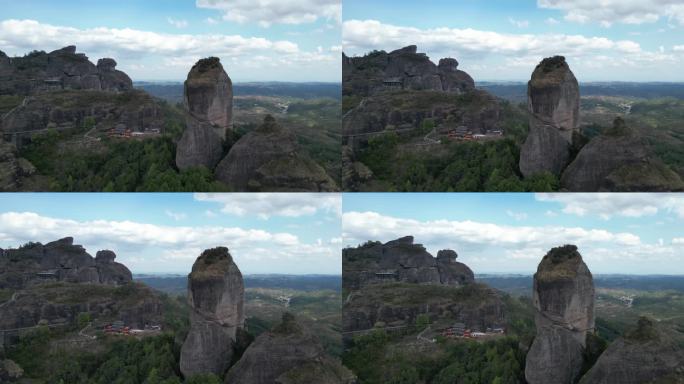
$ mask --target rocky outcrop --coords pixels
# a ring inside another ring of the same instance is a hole
[[[680,177],[652,154],[645,139],[640,137],[635,129],[628,127],[622,118],[618,117],[614,122],[613,127],[591,141],[583,147],[575,159],[567,168],[561,177],[561,186],[565,189],[575,192],[617,191],[675,191],[684,189],[684,184]]]
[[[88,90],[73,90],[54,93],[43,93],[25,98],[20,105],[2,117],[0,126],[5,136],[11,136],[17,146],[21,146],[26,138],[30,138],[32,134],[48,129],[61,130],[77,128],[83,128],[87,121],[93,121],[96,129],[102,132],[121,126],[134,132],[143,132],[153,130],[162,131],[165,121],[163,110],[159,102],[143,91],[133,90],[117,93]]]
[[[133,88],[131,79],[123,72],[116,70],[116,62],[112,59],[100,59],[97,66],[91,62],[85,54],[77,53],[75,46],[69,46],[47,53],[40,51],[34,51],[22,57],[8,58],[4,53],[0,59],[0,94],[31,95],[55,90],[80,89],[117,92],[129,90]]]
[[[105,58],[98,60],[97,67],[100,75],[101,89],[108,90],[125,91],[133,88],[132,81],[128,75],[122,71],[116,70],[117,62],[111,58]]]
[[[430,119],[436,127],[453,128],[464,126],[474,134],[484,134],[494,130],[502,130],[501,119],[503,112],[501,101],[485,91],[474,90],[456,98],[451,94],[445,92],[425,91],[418,94],[411,92],[383,93],[367,97],[343,116],[342,125],[343,135],[346,139],[348,144],[358,145],[367,142],[372,133],[377,133],[397,131],[401,134],[420,127],[425,119]]]
[[[297,383],[301,384],[314,382],[319,383],[343,384],[350,383],[354,376],[338,363],[333,362],[331,358],[327,356],[320,342],[298,323],[292,315],[284,312],[282,322],[272,330],[262,334],[249,346],[240,359],[228,372],[225,378],[225,383],[259,384],[288,383]],[[314,381],[307,381],[307,377],[300,374],[308,375],[319,370]]]
[[[23,179],[34,174],[36,170],[34,166],[26,159],[17,157],[17,151],[15,146],[0,139],[0,192],[11,191],[16,191],[21,187]]]
[[[132,328],[142,329],[148,324],[161,324],[163,320],[163,304],[159,293],[140,283],[130,283],[125,286],[116,286],[92,283],[87,285],[63,282],[58,284],[36,285],[15,292],[9,300],[0,304],[0,330],[30,327],[38,325],[71,326],[77,324],[79,314],[88,313],[92,319],[119,319]],[[5,336],[5,344],[10,345],[19,339],[19,333],[7,332]]]
[[[221,181],[235,191],[308,191],[325,192],[338,190],[337,185],[326,173],[322,167],[306,156],[300,153],[295,135],[291,131],[277,123],[273,117],[268,115],[261,126],[240,138],[231,148],[228,154],[218,165],[215,172],[217,180]]]
[[[218,58],[212,57],[198,61],[191,69],[184,84],[184,102],[186,109],[186,129],[177,145],[176,164],[181,170],[193,167],[204,166],[212,171],[221,158],[226,131],[230,128],[232,116],[233,93],[231,80],[223,68]]]
[[[474,89],[474,80],[465,72],[458,70],[458,62],[451,58],[441,59],[439,65],[435,65],[424,53],[418,53],[416,45],[412,45],[387,53],[383,51],[375,51],[363,57],[348,57],[343,54],[343,92],[347,95],[357,95],[366,96],[380,92],[399,90],[426,90],[443,91],[453,93],[462,93]]]
[[[115,255],[110,251],[99,251],[98,255],[108,255],[94,258],[80,245],[74,245],[71,236],[44,245],[37,243],[30,243],[18,249],[5,250],[0,256],[0,288],[22,289],[46,282],[95,283],[95,284],[122,285],[132,281],[132,275],[126,266],[114,261]]]
[[[530,129],[526,140],[521,149],[520,162],[520,170],[524,177],[529,177],[538,173],[547,172],[559,176],[570,160],[570,150],[573,140],[573,135],[579,132],[579,84],[562,55],[544,59],[536,68],[528,84],[528,107],[530,115]]]
[[[449,250],[440,250],[436,259],[420,244],[414,244],[412,235],[384,243],[377,242],[369,242],[357,248],[348,248],[343,250],[343,285],[345,289],[356,290],[368,285],[399,282],[422,284],[436,284],[460,286],[474,282],[473,272],[466,265],[456,261],[456,252]]]
[[[652,320],[642,317],[638,322],[637,327],[612,343],[601,355],[595,364],[583,377],[581,381],[582,384],[629,384],[652,383],[675,383],[684,382],[684,368],[681,363],[684,359],[684,334],[677,330],[664,325],[658,325]]]
[[[473,283],[464,286],[448,285],[427,285],[403,283],[369,284],[360,289],[351,291],[345,299],[342,314],[342,327],[345,332],[368,330],[380,326],[414,326],[419,315],[426,315],[433,321],[439,319],[460,322],[470,329],[484,331],[488,328],[504,327],[507,322],[505,306],[499,292],[484,285]]]
[[[188,300],[191,308],[190,319],[190,329],[181,349],[180,360],[180,370],[186,378],[196,374],[211,373],[221,376],[229,366],[233,357],[238,332],[244,328],[245,315],[243,310],[244,298],[244,286],[242,276],[226,247],[205,250],[196,260],[188,277]]]
[[[537,333],[526,359],[525,377],[528,383],[573,383],[578,380],[584,361],[583,353],[586,345],[587,333],[594,333],[594,287],[591,273],[574,245],[564,245],[550,250],[541,261],[534,276],[533,301],[536,310],[535,319]]]

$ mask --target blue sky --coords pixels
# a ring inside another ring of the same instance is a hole
[[[550,248],[565,244],[576,244],[592,272],[597,273],[654,274],[684,274],[684,196],[673,194],[477,194],[345,194],[343,201],[343,245],[355,246],[368,240],[388,241],[402,236],[413,235],[416,243],[421,243],[434,254],[441,249],[456,249],[461,261],[469,265],[477,273],[533,273],[539,261]]]
[[[470,73],[476,81],[495,80],[527,81],[537,63],[545,56],[564,55],[580,81],[684,81],[684,74],[680,69],[684,63],[684,4],[677,0],[526,0],[399,1],[379,0],[371,2],[356,0],[345,0],[343,10],[343,47],[348,55],[357,55],[375,49],[393,50],[413,43],[435,61],[442,57],[456,57],[460,63],[460,68]]]
[[[0,248],[16,247],[28,241],[39,241],[44,243],[68,236],[74,237],[75,243],[84,245],[91,256],[101,249],[111,249],[117,253],[117,260],[125,264],[135,273],[188,273],[196,257],[205,249],[217,246],[227,246],[243,273],[330,274],[341,274],[340,247],[341,243],[340,194],[254,194],[146,194],[67,193],[11,194],[0,194]]]
[[[68,45],[75,45],[93,61],[101,57],[114,57],[119,64],[118,68],[126,72],[135,80],[184,80],[192,64],[199,58],[214,55],[220,57],[232,81],[339,81],[341,68],[339,59],[341,32],[340,26],[341,8],[339,0],[261,0],[262,7],[250,0],[162,0],[80,1],[23,0],[19,1],[3,1],[0,19],[0,49],[11,55],[21,55],[34,49],[50,51]]]

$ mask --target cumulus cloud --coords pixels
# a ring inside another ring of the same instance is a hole
[[[376,49],[394,49],[407,45],[407,35],[411,42],[430,54],[466,56],[473,61],[483,59],[490,55],[500,55],[507,59],[507,65],[533,67],[543,57],[561,54],[575,61],[596,64],[598,55],[611,59],[598,63],[604,65],[617,65],[624,66],[626,61],[630,63],[669,62],[676,60],[672,55],[655,51],[646,51],[636,42],[628,40],[614,40],[604,37],[593,37],[553,33],[545,34],[511,34],[465,28],[432,28],[424,29],[387,24],[376,20],[348,20],[343,23],[343,42],[345,51],[349,54],[357,55]]]
[[[19,20],[11,19],[0,21],[0,45],[7,54],[20,55],[37,48],[48,50],[57,49],[67,45],[76,45],[79,50],[92,55],[116,57],[120,64],[151,56],[159,56],[164,64],[169,67],[182,66],[187,69],[199,59],[210,55],[245,62],[258,56],[267,57],[267,60],[261,60],[261,66],[268,65],[300,68],[302,64],[315,65],[339,62],[339,57],[333,53],[308,52],[301,50],[295,42],[284,40],[271,40],[260,37],[247,37],[239,35],[207,34],[175,34],[161,33],[125,28],[112,28],[102,27],[81,29],[72,27],[52,25],[32,20]]]
[[[402,236],[413,235],[416,242],[424,244],[433,255],[439,249],[454,249],[461,255],[461,259],[479,272],[495,271],[500,272],[531,272],[541,258],[550,248],[565,244],[576,244],[586,261],[602,273],[615,273],[631,271],[663,273],[662,265],[681,265],[681,256],[675,249],[674,244],[684,244],[684,239],[674,239],[670,245],[665,242],[650,243],[642,241],[641,237],[631,232],[619,232],[603,229],[556,225],[545,226],[507,225],[467,220],[418,220],[391,216],[373,212],[361,212],[353,211],[343,213],[343,237],[345,245],[352,246],[371,240],[388,241]]]
[[[669,212],[675,214],[680,218],[684,218],[684,197],[677,194],[606,193],[574,193],[570,194],[562,193],[549,194],[545,193],[535,194],[536,200],[540,201],[560,203],[563,207],[562,211],[567,214],[582,216],[595,215],[607,220],[614,216],[629,217],[635,218],[655,215],[661,212]]]
[[[119,52],[124,56],[148,54],[157,54],[171,57],[193,55],[206,55],[210,53],[229,56],[240,55],[278,48],[279,44],[288,43],[286,50],[290,51],[293,43],[282,41],[272,41],[264,38],[214,34],[210,35],[166,34],[125,28],[121,29],[103,27],[84,29],[46,24],[33,20],[11,20],[0,21],[0,42],[5,49],[25,51],[38,47],[60,48],[69,43],[74,44],[83,51],[112,51]]]
[[[198,8],[214,9],[223,12],[223,20],[239,23],[257,23],[263,27],[268,27],[273,24],[303,24],[316,22],[321,19],[341,23],[341,0],[261,0],[256,4],[251,0],[197,0],[196,4]]]
[[[679,0],[603,0],[599,1],[591,0],[536,0],[539,8],[561,10],[564,14],[565,20],[580,23],[596,22],[605,27],[610,27],[613,23],[634,24],[654,23],[662,19],[673,20],[684,26],[684,4]]]
[[[592,242],[607,242],[625,245],[640,245],[640,237],[631,233],[622,232],[616,233],[601,229],[587,229],[579,227],[545,226],[507,226],[490,223],[470,221],[452,221],[446,220],[422,221],[388,216],[373,212],[344,212],[343,217],[343,231],[346,245],[352,241],[361,242],[378,239],[384,241],[411,234],[421,241],[443,244],[456,243],[486,246],[492,245],[519,248],[539,247],[543,245],[549,247],[569,243],[578,244]]]
[[[294,217],[309,216],[320,212],[333,214],[337,216],[341,216],[341,208],[342,202],[341,195],[336,193],[240,193],[222,194],[198,193],[194,195],[195,200],[207,202],[213,202],[222,205],[221,212],[228,214],[240,216],[253,215],[266,220],[272,216]]]
[[[157,250],[152,266],[164,260],[192,263],[202,250],[218,246],[227,246],[238,260],[264,260],[268,259],[289,262],[309,262],[312,266],[325,260],[333,260],[340,257],[339,245],[333,244],[306,243],[300,240],[298,236],[287,232],[274,232],[258,229],[248,229],[237,227],[211,226],[169,226],[130,221],[98,220],[84,221],[51,217],[31,212],[6,212],[0,214],[0,243],[4,246],[17,246],[29,241],[39,241],[44,243],[68,236],[74,237],[74,241],[85,246],[91,254],[100,249],[108,248],[118,253],[124,263],[131,257],[138,257],[143,253],[149,254],[149,248]],[[328,261],[327,265],[333,265],[338,269],[335,263]]]

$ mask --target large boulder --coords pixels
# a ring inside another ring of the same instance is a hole
[[[261,126],[240,138],[231,148],[228,154],[218,165],[215,172],[217,179],[236,191],[312,191],[321,192],[334,191],[338,189],[334,181],[330,178],[322,167],[306,156],[298,152],[298,146],[296,137],[290,130],[278,124],[272,116],[268,115]]]
[[[579,132],[579,84],[562,55],[546,58],[536,67],[528,84],[528,107],[530,115],[530,130],[527,138],[521,149],[520,162],[520,171],[526,178],[538,173],[549,172],[558,177],[569,161],[569,152],[572,145],[574,135]]]
[[[422,284],[451,285],[459,286],[474,282],[474,276],[472,270],[464,264],[456,261],[456,252],[451,250],[442,250],[438,252],[438,258],[433,257],[421,244],[414,244],[413,236],[406,236],[383,244],[379,242],[369,242],[356,248],[347,248],[343,250],[343,283],[346,289],[353,290],[362,288],[369,285],[398,282]]]
[[[125,73],[116,69],[117,62],[111,58],[103,58],[98,60],[97,67],[99,71],[101,86],[103,90],[116,91],[125,91],[133,88],[132,79]]]
[[[291,383],[298,383],[303,384],[312,382],[338,384],[348,383],[353,377],[350,372],[337,364],[332,363],[318,340],[313,336],[288,313],[284,313],[281,323],[273,329],[260,335],[246,350],[240,359],[228,372],[225,378],[225,383],[258,384]],[[320,371],[315,381],[307,381],[301,376],[305,368]]]
[[[243,307],[244,303],[244,286],[241,273],[225,246],[206,250],[196,260],[188,277],[188,300],[191,308],[190,319],[190,329],[181,349],[180,360],[180,369],[185,377],[200,374],[212,373],[221,376],[229,366],[233,357],[238,333],[244,326],[245,316]]]
[[[215,127],[221,138],[225,138],[226,129],[230,127],[232,115],[233,94],[231,81],[217,57],[211,57],[198,61],[191,69],[184,84],[184,102],[189,114],[202,122],[207,122]]]
[[[348,57],[343,54],[343,93],[347,95],[364,96],[395,90],[426,90],[462,93],[474,89],[474,80],[465,72],[458,70],[458,63],[455,59],[449,58],[441,59],[438,66],[432,62],[426,54],[418,53],[416,45],[411,45],[388,53],[384,51],[374,51],[363,57]]]
[[[526,359],[525,375],[528,383],[573,383],[577,381],[583,365],[583,354],[588,333],[594,333],[594,287],[591,273],[574,245],[564,245],[550,250],[541,261],[534,276],[533,301],[536,310],[535,319],[537,333]]]
[[[629,384],[652,383],[679,383],[684,382],[684,367],[682,363],[684,359],[684,334],[678,330],[664,325],[658,325],[653,320],[643,317],[639,319],[637,327],[613,342],[600,356],[594,365],[583,377],[581,381],[582,384]]]
[[[95,261],[100,283],[111,285],[121,285],[132,281],[132,272],[124,265],[115,261],[116,255],[113,251],[107,250],[101,250],[96,253]]]
[[[640,137],[635,129],[628,127],[622,118],[618,117],[614,122],[613,127],[609,129],[600,136],[593,139],[583,147],[575,159],[564,172],[561,179],[561,186],[565,189],[575,192],[617,191],[674,191],[684,189],[684,184],[679,176],[651,154],[646,141]]]
[[[184,102],[187,114],[186,121],[186,129],[177,145],[176,162],[178,168],[182,170],[194,167],[203,166],[213,170],[220,160],[223,152],[223,143],[232,120],[232,105],[233,101],[232,82],[223,68],[218,58],[211,57],[198,61],[191,69],[184,84]]]

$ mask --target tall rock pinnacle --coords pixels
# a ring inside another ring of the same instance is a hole
[[[190,330],[181,350],[180,369],[185,377],[203,373],[211,373],[221,376],[230,365],[238,329],[244,327],[245,318],[243,309],[244,297],[244,287],[241,273],[225,246],[204,251],[195,262],[188,278],[188,299],[191,307]]]
[[[527,138],[521,149],[520,162],[520,170],[525,177],[546,171],[558,176],[569,162],[573,134],[579,130],[579,84],[562,55],[544,59],[536,68],[528,84],[528,107],[530,115],[530,130]]]
[[[179,169],[183,170],[191,167],[204,166],[212,170],[221,159],[226,132],[230,127],[232,116],[232,100],[233,96],[231,80],[223,68],[218,58],[212,57],[200,60],[192,67],[184,84],[184,103],[187,110],[186,128],[177,146],[176,163]]]
[[[552,383],[573,383],[577,381],[583,364],[583,353],[586,346],[587,333],[594,331],[594,287],[591,273],[574,245],[564,245],[550,250],[541,261],[534,276],[533,303],[536,309],[535,321],[537,334],[527,355],[525,374],[527,382],[531,384]]]

